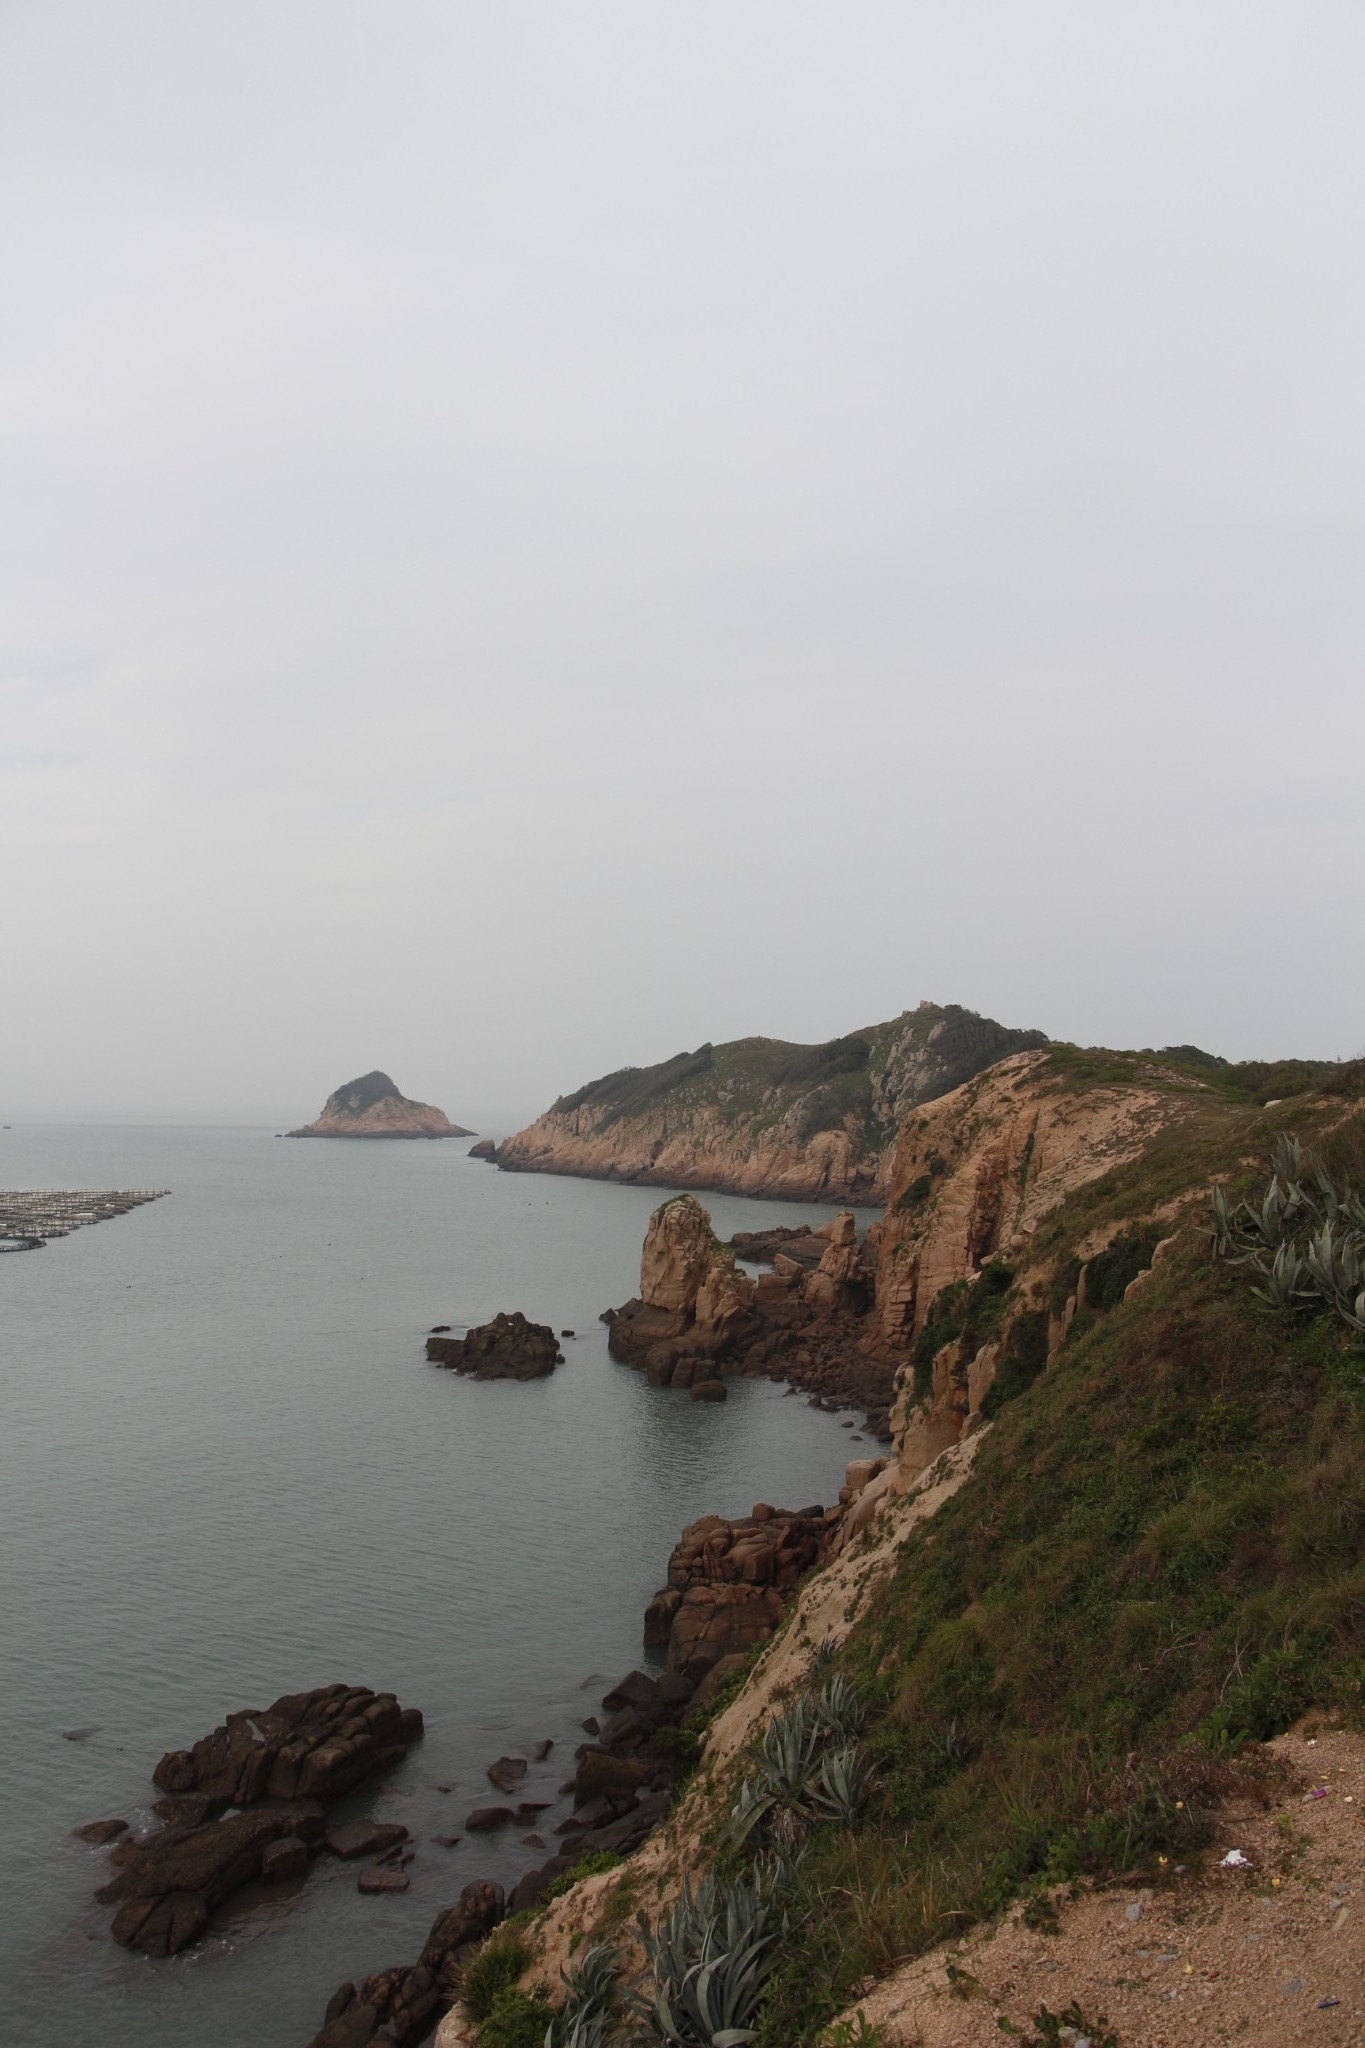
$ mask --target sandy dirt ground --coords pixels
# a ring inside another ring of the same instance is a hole
[[[1153,1873],[1156,1883],[1098,1889],[1073,1902],[1055,1892],[1059,1933],[1033,1933],[1015,1908],[1001,1923],[922,1956],[876,1986],[851,2012],[882,2026],[890,2048],[999,2048],[1012,2037],[1002,2019],[1029,2041],[1042,2006],[1060,2016],[1075,2001],[1086,2024],[1079,2039],[1105,2040],[1100,2013],[1122,2048],[1198,2048],[1227,2041],[1258,2048],[1331,2048],[1365,2043],[1365,1737],[1310,1722],[1266,1747],[1290,1767],[1281,1794],[1268,1808],[1249,1804],[1224,1807],[1215,1820],[1216,1845],[1194,1866]],[[1246,1863],[1222,1864],[1229,1852],[1240,1852]],[[1064,2031],[1062,2040],[1080,2048],[1076,2034]]]

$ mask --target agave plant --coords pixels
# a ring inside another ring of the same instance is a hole
[[[566,1990],[566,2002],[545,2034],[544,2048],[606,2048],[615,2030],[620,1957],[614,1945],[600,1941],[587,1949],[574,1969],[560,1971]]]
[[[723,1888],[711,1873],[694,1890],[685,1882],[681,1897],[653,1930],[640,1918],[641,1939],[652,1977],[651,1992],[636,2004],[648,2038],[672,2048],[740,2048],[755,2037],[752,2023],[777,1957],[776,1944],[789,1925],[779,1897],[791,1880],[791,1865],[772,1861],[756,1864],[748,1875]]]
[[[866,1718],[866,1704],[845,1674],[837,1674],[829,1680],[815,1699],[814,1710],[820,1724],[834,1736],[848,1738],[860,1733]]]
[[[818,1769],[806,1789],[807,1802],[817,1815],[838,1820],[843,1826],[852,1826],[866,1801],[871,1781],[871,1765],[865,1751],[856,1743],[848,1743],[841,1749],[829,1752],[821,1759]]]
[[[1294,1139],[1283,1135],[1275,1149],[1270,1182],[1258,1206],[1247,1200],[1231,1206],[1223,1188],[1215,1187],[1211,1195],[1213,1254],[1231,1264],[1248,1266],[1257,1278],[1252,1292],[1268,1306],[1281,1311],[1330,1308],[1357,1334],[1365,1334],[1365,1195],[1346,1177],[1336,1179]]]

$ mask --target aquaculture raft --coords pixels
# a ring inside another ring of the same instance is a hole
[[[0,1190],[0,1248],[35,1248],[53,1237],[63,1237],[83,1226],[103,1221],[170,1193],[169,1189],[97,1190],[44,1189],[40,1190]]]

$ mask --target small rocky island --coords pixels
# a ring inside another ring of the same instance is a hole
[[[320,1116],[313,1123],[287,1133],[288,1137],[437,1139],[469,1137],[473,1132],[450,1121],[440,1108],[404,1097],[388,1074],[374,1070],[337,1088],[328,1098]]]
[[[521,1311],[499,1312],[491,1323],[470,1328],[463,1338],[433,1330],[426,1341],[427,1360],[482,1380],[509,1378],[524,1381],[549,1375],[564,1360],[552,1327],[530,1322]]]

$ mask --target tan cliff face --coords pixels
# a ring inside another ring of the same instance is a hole
[[[1135,1081],[1076,1088],[1066,1084],[1043,1051],[1014,1056],[904,1120],[896,1148],[890,1201],[881,1235],[874,1328],[869,1341],[904,1354],[921,1333],[935,1298],[955,1281],[973,1282],[990,1259],[1003,1258],[1017,1274],[1020,1307],[1034,1301],[1043,1279],[1030,1255],[1035,1233],[1072,1193],[1141,1155],[1161,1131],[1196,1112],[1201,1092],[1184,1080],[1175,1089]],[[916,1392],[914,1368],[908,1361],[898,1371],[891,1423],[902,1482],[908,1482],[978,1422],[1001,1355],[1003,1331],[965,1356],[955,1339],[934,1356],[927,1386]]]
[[[906,1118],[898,1137],[881,1248],[877,1299],[881,1329],[888,1338],[917,1335],[933,1298],[944,1285],[975,1272],[993,1255],[1023,1250],[1041,1222],[1073,1191],[1141,1153],[1157,1130],[1187,1110],[1187,1098],[1136,1084],[1097,1086],[1079,1093],[1059,1084],[1045,1053],[1018,1054]]]
[[[860,1131],[826,1130],[801,1141],[789,1117],[766,1132],[739,1131],[720,1109],[701,1104],[680,1125],[663,1107],[603,1130],[590,1110],[550,1111],[502,1144],[498,1162],[509,1170],[545,1172],[788,1199],[882,1201],[894,1148],[866,1149]]]

